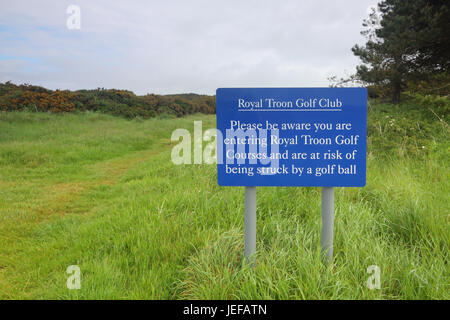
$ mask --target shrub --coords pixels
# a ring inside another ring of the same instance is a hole
[[[123,117],[130,118],[140,117],[145,118],[155,117],[159,114],[168,114],[177,117],[198,112],[207,113],[215,113],[215,98],[211,96],[193,94],[161,95],[149,94],[142,96],[137,96],[133,92],[125,90],[109,89],[99,88],[92,90],[79,90],[74,92],[67,90],[59,90],[53,91],[42,87],[29,85],[28,84],[16,85],[10,82],[0,83],[0,111],[18,111],[27,110],[33,112],[51,112],[56,113],[82,111],[97,111]]]

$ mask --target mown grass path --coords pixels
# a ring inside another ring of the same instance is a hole
[[[157,152],[151,151],[140,151],[127,156],[99,162],[89,166],[88,170],[97,172],[94,178],[84,180],[43,185],[38,182],[26,184],[26,188],[33,190],[40,189],[38,198],[31,199],[27,198],[28,202],[17,204],[16,210],[25,210],[25,214],[16,215],[7,220],[3,217],[3,222],[0,226],[1,241],[3,250],[0,261],[5,261],[1,267],[0,280],[3,294],[11,288],[13,292],[19,289],[26,289],[14,286],[19,282],[8,283],[8,269],[20,270],[20,266],[26,264],[24,260],[28,255],[23,254],[23,245],[40,224],[48,223],[72,214],[78,214],[87,215],[96,204],[83,198],[93,189],[114,185],[127,170],[140,162],[147,160]],[[9,186],[4,183],[1,187],[5,189]],[[21,276],[28,278],[26,271]]]
[[[40,270],[41,262],[31,258],[35,255],[41,255],[42,247],[34,241],[41,227],[56,223],[67,217],[88,217],[96,203],[90,196],[96,191],[114,186],[129,169],[159,153],[169,150],[171,143],[167,137],[151,135],[145,137],[140,132],[142,145],[132,148],[126,147],[127,141],[116,134],[123,134],[128,124],[135,130],[144,129],[140,122],[132,122],[101,115],[94,115],[56,117],[43,114],[24,114],[2,114],[2,168],[0,176],[0,198],[1,202],[0,213],[0,298],[33,298],[33,287],[39,287],[40,275],[34,273]],[[93,159],[87,161],[75,155],[68,158],[77,169],[67,168],[69,164],[57,156],[65,153],[74,154],[75,148],[84,153],[91,152]],[[115,152],[107,154],[95,153],[95,147],[104,142],[105,136],[115,140]],[[54,134],[72,138],[72,145],[52,138],[43,142],[42,137],[49,136],[54,127],[59,127]],[[52,149],[53,155],[36,148],[25,149],[31,144],[29,140],[35,141],[46,149]],[[106,123],[108,132],[96,136],[95,130],[104,129]],[[12,138],[15,133],[21,136],[22,142]],[[142,150],[146,143],[151,149]],[[55,161],[51,161],[50,156],[55,156]],[[66,169],[73,170],[66,175]],[[16,120],[19,127],[14,126]],[[82,141],[88,137],[90,141]],[[72,130],[78,125],[77,131]]]

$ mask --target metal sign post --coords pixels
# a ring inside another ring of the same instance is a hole
[[[333,237],[334,215],[334,187],[323,187],[322,190],[321,211],[322,221],[321,244],[321,250],[324,260],[328,263],[332,263],[333,253]]]
[[[244,255],[246,260],[253,265],[255,260],[256,244],[256,187],[245,187],[245,226],[244,230],[245,234],[244,245]]]

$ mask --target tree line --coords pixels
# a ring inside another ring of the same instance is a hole
[[[65,90],[51,90],[43,87],[27,84],[16,85],[10,82],[0,83],[0,111],[27,111],[60,113],[64,112],[93,111],[131,118],[139,117],[150,118],[158,115],[181,116],[196,113],[215,114],[215,97],[206,95],[190,94],[161,95],[151,94],[139,96],[130,91],[123,90],[99,88],[92,90],[79,90],[75,91]]]
[[[375,7],[363,23],[364,30],[360,33],[365,36],[367,41],[363,46],[355,45],[352,49],[353,54],[361,59],[361,64],[357,66],[356,73],[347,78],[338,79],[334,77],[330,78],[335,86],[358,83],[369,88],[369,94],[373,96],[389,96],[393,103],[399,103],[403,94],[416,95],[426,95],[430,94],[444,96],[450,94],[450,77],[448,72],[450,67],[450,0],[416,0],[412,1],[396,0],[383,0]]]

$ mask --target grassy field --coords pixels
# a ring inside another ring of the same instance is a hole
[[[258,188],[258,249],[256,266],[253,270],[243,263],[243,188],[217,186],[215,165],[174,165],[171,161],[171,132],[178,127],[193,130],[193,120],[202,120],[204,130],[215,126],[215,116],[197,115],[174,119],[128,120],[94,113],[58,115],[20,112],[0,113],[0,299],[450,299],[450,269],[448,264],[450,248],[449,171],[449,135],[447,122],[431,111],[409,106],[398,107],[372,103],[369,110],[367,187],[361,188],[336,188],[335,257],[333,265],[322,265],[320,257],[320,188]],[[66,268],[70,265],[79,265],[82,274],[80,290],[68,290]],[[370,275],[365,269],[375,264],[381,269],[381,289],[369,290],[365,284]]]

